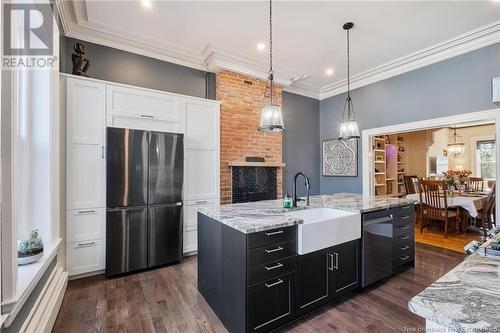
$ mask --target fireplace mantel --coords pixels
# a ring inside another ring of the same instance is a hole
[[[231,161],[227,163],[229,167],[274,167],[278,168],[285,167],[285,163],[275,162],[256,162],[236,161]]]

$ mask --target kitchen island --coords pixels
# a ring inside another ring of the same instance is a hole
[[[414,263],[413,203],[405,199],[373,197],[343,193],[334,195],[314,196],[310,198],[310,206],[289,210],[282,209],[282,200],[276,200],[219,206],[214,208],[198,210],[198,289],[229,332],[267,332],[285,324],[364,285],[362,269],[378,271],[380,279]],[[364,261],[361,254],[363,249],[370,253]],[[378,246],[383,256],[373,257]],[[370,227],[373,232],[366,234]],[[369,239],[371,243],[362,242]]]
[[[426,319],[426,330],[434,332],[500,332],[500,257],[484,254],[481,249],[468,257],[461,263],[409,301],[409,310]],[[500,240],[500,234],[498,234],[489,242]],[[488,243],[482,245],[483,249]]]

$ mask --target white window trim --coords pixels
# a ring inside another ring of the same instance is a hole
[[[489,135],[487,136],[475,136],[470,138],[470,142],[471,146],[470,145],[471,153],[471,170],[473,173],[473,175],[481,176],[477,168],[478,163],[477,154],[477,142],[481,141],[496,140],[495,136],[493,135]]]
[[[21,267],[17,266],[17,234],[14,213],[14,205],[15,183],[13,180],[7,194],[11,197],[7,200],[10,207],[6,207],[10,214],[10,222],[5,218],[1,220],[2,242],[2,262],[0,272],[0,298],[1,302],[0,327],[10,325],[56,256],[60,257],[63,242],[60,231],[61,227],[61,199],[60,146],[60,115],[59,82],[59,66],[50,71],[50,81],[52,98],[50,100],[51,105],[50,122],[51,128],[49,142],[51,158],[50,163],[50,169],[51,185],[49,190],[51,198],[51,223],[50,228],[51,240],[44,244],[44,256],[36,263]],[[17,141],[16,131],[17,113],[12,113],[10,119],[10,137],[11,159],[9,176],[12,181],[18,169],[16,163],[17,159],[13,158]],[[53,26],[54,46],[54,54],[59,56],[59,29],[54,16]],[[12,88],[17,86],[15,71],[10,71],[9,74]],[[17,101],[12,97],[11,104],[11,110],[17,110]],[[19,273],[23,275],[23,279],[19,280]],[[7,198],[2,198],[2,206]],[[2,169],[2,178],[6,176]]]

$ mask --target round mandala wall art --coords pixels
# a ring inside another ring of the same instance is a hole
[[[323,176],[350,176],[357,177],[357,140],[353,139],[345,140],[333,139],[329,140],[323,141]]]

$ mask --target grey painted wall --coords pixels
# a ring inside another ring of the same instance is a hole
[[[496,108],[492,102],[491,89],[491,78],[500,75],[500,42],[493,45],[419,69],[382,81],[357,89],[351,93],[354,105],[361,129],[366,129],[395,124],[473,112]],[[320,140],[337,137],[345,97],[345,93],[320,101]],[[321,190],[322,194],[345,191],[362,193],[361,165],[363,156],[359,156],[359,177],[326,177],[320,176]],[[360,146],[357,152],[361,152]]]
[[[178,65],[117,49],[61,36],[60,41],[60,71],[64,73],[72,73],[71,57],[74,43],[78,41],[86,45],[86,56],[90,59],[89,76],[93,78],[165,91],[203,98],[207,97],[214,99],[215,95],[215,75],[198,70]]]
[[[320,160],[319,131],[319,101],[314,99],[286,92],[283,92],[283,113],[285,128],[283,136],[283,158],[286,165],[284,175],[283,185],[284,193],[288,190],[292,196],[293,188],[293,176],[299,171],[303,171],[309,176],[311,184],[311,194],[320,194],[320,178],[318,173]],[[298,184],[298,189],[299,193],[305,193],[303,180],[301,179]]]

